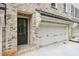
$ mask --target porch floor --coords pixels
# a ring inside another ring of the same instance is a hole
[[[48,46],[40,48],[40,49],[27,53],[23,54],[23,56],[79,56],[79,43],[73,42],[68,41],[68,42],[65,43],[67,44],[61,43],[59,43]]]

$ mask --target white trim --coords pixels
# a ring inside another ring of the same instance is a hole
[[[57,8],[57,3],[55,3],[55,8]]]
[[[18,15],[18,17],[23,18],[29,19],[29,17],[20,15]]]
[[[74,8],[74,19],[75,17],[75,6]]]
[[[67,2],[66,4],[66,11],[64,12],[68,12]]]
[[[68,12],[68,8],[67,4],[68,3],[63,3],[63,9],[64,12]],[[66,4],[66,6],[64,6],[64,4]],[[66,7],[66,10],[65,8]]]

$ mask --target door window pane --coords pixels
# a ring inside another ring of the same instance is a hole
[[[27,44],[28,42],[28,20],[24,18],[18,18],[18,26],[17,24],[18,28],[18,45]]]

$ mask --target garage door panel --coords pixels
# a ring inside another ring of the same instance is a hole
[[[48,24],[44,23],[46,24],[42,23],[39,28],[38,30],[38,34],[41,38],[40,39],[40,46],[43,46],[48,45],[55,42],[60,41],[67,40],[68,38],[68,32],[67,34],[68,30],[68,25],[60,24],[49,24],[51,23]]]

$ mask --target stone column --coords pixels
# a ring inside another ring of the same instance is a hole
[[[3,54],[6,55],[15,55],[15,54],[17,50],[17,11],[16,4],[12,4],[8,3],[10,4],[6,4],[6,49]]]
[[[35,11],[32,16],[31,21],[31,26],[30,31],[31,29],[30,41],[30,45],[34,48],[39,48],[39,42],[38,35],[36,34],[38,34],[37,30],[41,21],[41,17],[40,13],[39,13],[36,11]]]
[[[2,55],[2,48],[3,48],[2,44],[4,43],[3,34],[3,28],[5,27],[4,22],[4,17],[5,11],[4,10],[0,10],[0,55]]]
[[[2,55],[2,29],[1,18],[1,14],[0,16],[0,55]]]

